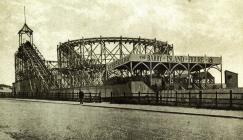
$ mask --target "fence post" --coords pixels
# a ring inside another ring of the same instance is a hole
[[[201,107],[202,101],[202,91],[200,89],[199,94],[199,107]]]
[[[113,93],[111,91],[110,99],[111,104],[112,103]]]
[[[177,105],[178,100],[177,97],[178,99],[177,95],[178,97],[177,93],[178,94],[176,89],[175,96],[176,96],[175,103],[176,107]]]
[[[167,106],[168,96],[169,90],[166,90],[166,93],[164,95],[165,103]]]
[[[230,108],[232,108],[232,90],[230,90]]]
[[[141,94],[139,90],[138,95],[138,101],[140,105],[140,100]]]
[[[189,90],[189,106],[191,106],[191,92]]]
[[[127,102],[126,100],[126,96],[124,91],[123,93],[123,102]],[[121,100],[122,100],[122,99],[121,98]]]
[[[101,97],[101,92],[99,92],[99,102],[101,103],[102,98]]]
[[[89,93],[90,101],[91,103],[92,101],[92,99],[91,92]]]
[[[218,104],[217,99],[218,101],[217,94],[218,94],[216,90],[215,104],[216,107],[218,107]]]
[[[156,104],[158,104],[159,98],[158,100],[159,95],[158,97],[159,93],[160,92],[156,91]]]

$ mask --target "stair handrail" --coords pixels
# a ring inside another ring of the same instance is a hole
[[[29,48],[30,51],[36,55],[34,56],[35,55],[30,55],[28,51],[26,51],[28,56],[33,59],[35,59],[30,61],[39,61],[37,62],[38,64],[36,65],[40,65],[38,67],[42,69],[41,71],[43,72],[41,73],[39,69],[36,68],[36,70],[40,73],[38,74],[42,75],[41,78],[45,80],[45,78],[46,77],[51,77],[51,80],[47,80],[49,84],[49,81],[51,84],[51,85],[58,86],[58,84],[54,81],[53,80],[54,77],[53,76],[51,72],[50,72],[45,64],[45,60],[44,58],[39,51],[36,46],[34,47]],[[23,47],[24,49],[26,48],[24,47]],[[46,76],[44,77],[42,76]],[[47,85],[49,86],[51,86],[49,85]]]
[[[44,57],[34,43],[33,46],[34,49],[42,60],[45,61],[45,58]]]
[[[34,69],[36,69],[39,74],[39,76],[42,80],[43,78],[44,84],[48,90],[49,86],[45,80],[45,78],[44,78],[39,70],[40,69],[37,69],[34,65]],[[32,57],[31,56],[27,50],[25,50],[27,49],[23,47],[24,52],[26,53],[29,58],[30,58]],[[33,64],[33,60],[31,59],[31,63]]]

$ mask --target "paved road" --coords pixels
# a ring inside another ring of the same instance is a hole
[[[147,111],[131,110],[110,108],[94,107],[88,106],[93,104],[85,104],[86,106],[82,106],[72,102],[38,102],[9,100],[5,99],[0,99],[0,139],[38,139],[75,139],[108,140],[115,139],[124,140],[129,139],[133,140],[158,139],[186,139],[184,140],[193,139],[226,139],[243,139],[243,120],[241,119],[203,116],[197,115],[184,115],[169,113],[151,112]],[[224,111],[204,110],[198,111],[201,112],[211,114],[219,112],[220,115],[242,115],[242,112],[238,111]],[[194,109],[198,114],[197,109],[178,108],[173,107],[173,111],[190,110],[192,114]],[[170,107],[156,107],[157,110],[165,110],[170,111]],[[132,105],[120,105],[118,106],[136,108]],[[135,106],[138,108],[145,108],[142,106]],[[150,108],[156,108],[154,107],[147,107]]]

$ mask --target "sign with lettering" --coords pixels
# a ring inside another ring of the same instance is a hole
[[[107,65],[108,70],[109,69],[113,69],[117,67],[127,63],[131,61],[140,62],[154,62],[171,63],[198,63],[215,64],[221,64],[222,62],[221,57],[215,57],[197,56],[181,56],[163,55],[158,55],[154,54],[152,55],[140,54],[142,55],[136,54],[132,54],[123,58],[110,63],[110,64]]]
[[[205,63],[216,64],[220,64],[221,62],[221,58],[219,57],[214,57],[196,56],[181,56],[163,55],[131,55],[130,57],[130,61],[139,61],[156,62],[173,63]]]

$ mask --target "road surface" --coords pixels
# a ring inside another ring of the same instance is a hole
[[[239,117],[239,119],[235,118],[215,117],[197,115],[169,113],[144,111],[140,110],[132,110],[112,108],[95,107],[89,106],[94,104],[84,104],[84,106],[78,104],[74,102],[48,101],[36,101],[24,100],[24,101],[9,99],[0,99],[0,139],[32,140],[33,139],[58,139],[69,140],[73,139],[104,140],[142,140],[173,139],[183,140],[198,139],[202,140],[213,139],[218,140],[243,139],[243,119],[238,116],[243,116],[243,112],[239,111],[217,111],[204,109],[200,111],[200,113],[211,114],[218,112],[222,115],[230,116],[229,114],[235,115]],[[187,110],[191,113],[195,112],[198,113],[198,109],[183,108],[171,107],[155,107],[147,106],[148,110],[153,109],[161,110],[165,109],[168,111],[172,108],[172,112],[184,110]],[[129,107],[134,108],[134,106],[140,108],[145,106],[125,105],[109,105],[112,106]],[[105,106],[110,106],[106,104]]]

